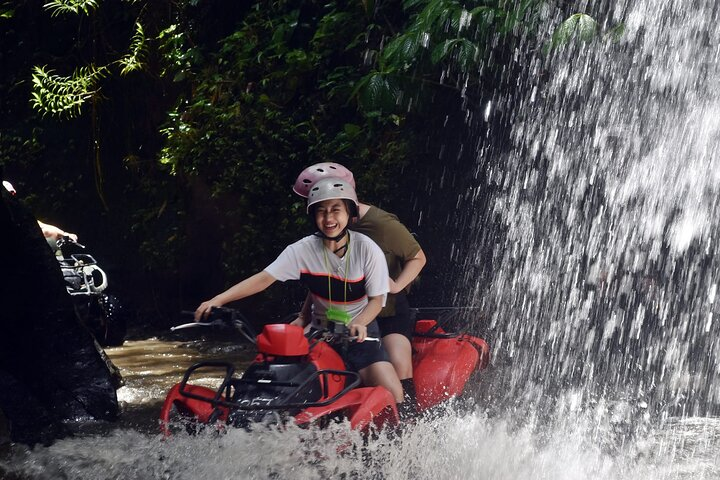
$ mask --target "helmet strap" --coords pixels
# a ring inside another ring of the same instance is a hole
[[[324,239],[326,239],[332,241],[337,242],[340,240],[347,234],[348,230],[347,225],[341,232],[341,233],[336,236],[332,237],[327,236],[321,232],[319,231],[315,232],[315,235]],[[338,249],[338,251],[343,248],[345,247],[343,246]]]

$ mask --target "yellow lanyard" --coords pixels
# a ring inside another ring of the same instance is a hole
[[[323,244],[323,249],[325,265],[328,275],[328,299],[331,306],[326,310],[326,319],[337,323],[341,323],[347,325],[351,320],[350,316],[345,310],[332,308],[333,301],[331,287],[331,277],[332,275],[329,267],[327,255],[327,249]],[[348,237],[347,248],[345,254],[344,290],[344,303],[347,304],[347,292],[348,270],[350,251],[350,237],[348,231]]]

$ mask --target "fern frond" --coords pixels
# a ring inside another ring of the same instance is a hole
[[[71,118],[80,115],[82,106],[98,92],[97,82],[107,75],[107,68],[90,65],[75,70],[71,76],[67,77],[56,75],[45,67],[35,67],[32,76],[32,84],[31,103],[33,107],[44,115]]]
[[[143,27],[140,23],[136,22],[135,27],[135,32],[132,38],[128,54],[119,60],[120,65],[122,66],[121,75],[126,75],[131,72],[143,69],[145,59],[147,54],[147,47],[146,38]]]
[[[90,11],[96,9],[98,6],[98,0],[49,0],[44,6],[45,9],[50,11],[53,17],[58,15],[71,13],[77,15],[82,13],[89,16]]]

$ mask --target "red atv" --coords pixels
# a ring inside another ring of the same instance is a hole
[[[347,342],[353,339],[326,332],[317,332],[308,338],[301,327],[284,324],[271,324],[264,327],[262,333],[256,338],[257,356],[242,376],[236,376],[233,365],[225,362],[200,362],[189,368],[180,382],[170,389],[162,408],[160,417],[163,431],[169,435],[173,426],[190,421],[194,424],[227,425],[246,428],[255,423],[293,417],[295,423],[302,426],[317,425],[322,427],[337,419],[349,419],[351,428],[364,430],[373,425],[380,428],[387,424],[397,424],[399,419],[395,401],[391,393],[383,387],[361,387],[358,373],[347,370],[341,357],[329,344],[335,342]],[[489,347],[484,340],[465,334],[446,333],[435,320],[418,320],[413,339],[413,366],[418,406],[421,412],[461,394],[471,374],[487,367],[489,360]],[[248,338],[254,340],[247,323],[237,311],[225,307],[212,310],[210,324],[231,323]],[[216,390],[188,383],[198,369],[223,368],[226,375]]]

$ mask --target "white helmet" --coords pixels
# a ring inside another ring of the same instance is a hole
[[[308,194],[307,213],[311,213],[311,207],[316,204],[323,201],[333,199],[339,199],[348,200],[355,209],[349,212],[351,217],[355,217],[358,215],[359,205],[355,190],[350,183],[340,178],[325,178],[318,181],[313,185]]]
[[[306,168],[300,173],[295,182],[293,189],[294,192],[303,197],[307,198],[310,190],[315,183],[324,178],[339,178],[345,180],[354,188],[355,184],[352,172],[341,164],[333,162],[322,162],[310,166]]]

